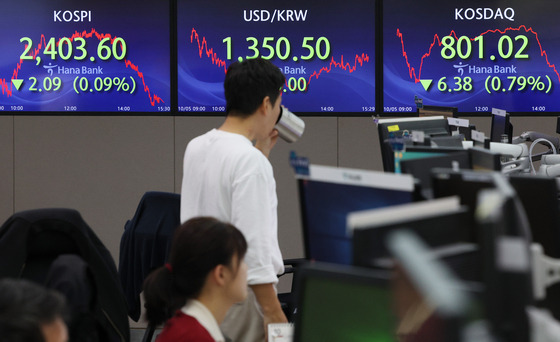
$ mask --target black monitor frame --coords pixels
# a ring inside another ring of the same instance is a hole
[[[477,204],[478,195],[481,190],[495,187],[491,172],[485,172],[469,170],[458,170],[436,168],[432,170],[432,192],[434,199],[452,196],[458,196],[461,204],[467,207],[470,213],[469,218],[469,225],[475,226],[474,216]],[[474,240],[479,243],[480,239],[478,230],[474,229]]]
[[[531,238],[526,236],[526,222],[523,222],[524,210],[520,208],[515,192],[511,186],[504,178],[497,174],[493,174],[495,179],[495,188],[481,191],[477,205],[476,218],[481,244],[484,274],[486,315],[494,334],[498,336],[500,340],[518,342],[526,342],[530,340],[529,325],[526,308],[534,304],[529,246]],[[513,250],[507,253],[515,253],[517,262],[504,265],[506,249]]]
[[[413,159],[401,160],[401,172],[407,174],[413,175],[420,183],[421,192],[425,198],[432,198],[432,189],[431,170],[434,168],[446,168],[469,169],[471,168],[471,156],[468,150],[458,150],[447,153],[447,150],[435,149],[425,149],[426,152],[434,152],[435,155],[429,157]],[[438,151],[445,153],[444,155],[437,155]],[[417,149],[418,152],[422,152],[422,149]]]
[[[418,301],[424,302],[427,306],[432,308],[433,312],[415,332],[414,341],[429,341],[436,342],[459,341],[463,339],[463,329],[473,317],[471,315],[473,304],[469,294],[470,290],[453,273],[448,267],[439,260],[432,257],[430,249],[419,236],[408,230],[394,230],[389,237],[387,243],[392,254],[397,261],[397,265],[394,280],[396,290],[404,287],[401,299],[396,299],[397,303],[407,301],[418,310]],[[408,282],[420,298],[405,293]],[[395,297],[400,294],[394,293]],[[428,328],[424,328],[427,324]]]
[[[439,154],[446,154],[467,151],[466,149],[457,147],[448,147],[444,146],[440,147],[425,146],[421,145],[414,145],[410,146],[407,146],[405,152],[421,152]],[[403,158],[404,161],[407,158]]]
[[[413,178],[409,175],[398,175],[374,171],[314,165],[310,165],[310,176],[297,175],[297,179],[304,245],[305,258],[309,260],[346,264],[351,265],[351,237],[347,236],[346,223],[346,215],[353,211],[370,209],[394,204],[409,203],[415,201],[415,187]],[[322,187],[321,191],[326,191],[322,198],[327,199],[332,198],[334,207],[326,208],[319,213],[309,214],[312,209],[309,205],[308,186]],[[323,218],[330,214],[337,216],[322,227],[319,234],[316,220]],[[340,200],[344,195],[343,191],[350,191],[352,196],[346,196],[346,200]],[[344,214],[342,222],[338,222],[341,214]],[[382,205],[374,203],[378,198]],[[327,244],[330,244],[330,249],[326,248]]]
[[[451,117],[455,118],[458,117],[458,108],[456,107],[440,106],[428,105],[424,105],[421,107],[417,108],[417,113],[419,117],[439,116],[443,116],[448,118]]]
[[[394,133],[397,137],[401,137],[404,131],[412,132],[413,131],[423,131],[427,137],[434,136],[449,136],[451,134],[447,118],[440,116],[436,116],[432,117],[426,117],[420,118],[416,117],[406,118],[402,118],[380,119],[377,125],[384,171],[394,171],[394,154],[389,139],[389,134]]]
[[[525,309],[532,300],[533,295],[531,274],[529,268],[518,273],[501,269],[498,265],[500,238],[513,238],[525,245],[525,254],[529,255],[528,246],[531,240],[530,230],[525,212],[513,188],[501,173],[494,172],[458,171],[446,169],[433,169],[434,193],[435,197],[455,195],[460,195],[461,203],[469,206],[474,218],[472,225],[476,228],[476,240],[481,248],[481,254],[485,292],[485,301],[486,314],[491,323],[495,334],[499,335],[503,340],[512,341],[526,342],[528,327],[525,314]],[[483,200],[487,194],[493,194],[490,200]]]
[[[378,271],[356,267],[331,264],[317,262],[304,265],[297,269],[294,281],[296,282],[295,295],[298,310],[295,316],[293,342],[325,341],[329,338],[337,339],[332,333],[344,332],[343,322],[348,320],[351,315],[359,312],[356,305],[368,305],[365,309],[374,313],[376,308],[371,307],[367,298],[362,298],[358,303],[351,303],[346,300],[349,296],[349,292],[331,291],[327,297],[321,300],[320,306],[316,303],[310,307],[311,303],[305,302],[312,296],[318,296],[318,291],[312,289],[314,280],[318,284],[327,282],[336,284],[350,289],[354,286],[371,288],[386,292],[385,296],[389,301],[391,289],[390,285],[391,273],[386,271]],[[390,307],[380,306],[382,303],[375,303],[379,312],[385,315],[392,315]],[[313,314],[318,311],[332,320],[330,324]],[[361,319],[371,327],[371,317],[363,315],[356,319]],[[353,320],[352,326],[346,328],[357,333],[357,321]],[[316,319],[321,320],[319,330],[317,325],[313,325],[308,319]],[[331,333],[326,340],[321,334],[325,334],[325,330]],[[371,341],[371,336],[367,337],[362,341]],[[385,329],[394,329],[394,323]],[[309,336],[315,336],[316,340],[310,339]]]
[[[502,167],[501,162],[501,155],[488,149],[479,147],[473,147],[469,149],[471,157],[471,169],[478,171],[501,171]]]
[[[490,142],[502,142],[501,139],[502,134],[506,134],[508,137],[507,143],[511,144],[512,142],[513,131],[513,127],[510,121],[510,114],[506,112],[504,116],[497,114],[492,114],[491,127]]]
[[[558,186],[556,178],[534,175],[519,174],[521,175],[509,175],[509,182],[515,190],[520,201],[525,209],[531,230],[533,241],[541,245],[546,256],[557,259],[560,258],[560,212],[558,198]],[[537,303],[538,307],[543,307],[550,311],[557,320],[560,319],[560,284],[556,284],[549,286],[546,290],[546,297]]]
[[[375,268],[373,269],[391,267],[390,252],[386,244],[387,238],[393,232],[400,229],[407,229],[420,237],[431,248],[435,251],[434,256],[441,259],[454,268],[461,279],[471,282],[481,283],[483,275],[480,273],[476,231],[473,227],[471,213],[466,206],[448,208],[451,198],[440,201],[427,201],[392,207],[385,210],[376,210],[353,213],[349,220],[349,227],[352,231],[353,257],[353,264],[357,266]],[[437,204],[438,210],[432,212]],[[388,211],[391,217],[387,218]],[[424,206],[429,205],[431,209]]]

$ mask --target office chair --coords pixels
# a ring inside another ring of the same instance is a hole
[[[84,326],[84,319],[77,323],[77,327],[73,325],[74,321],[69,322],[70,337],[80,341],[127,342],[131,339],[126,309],[126,304],[118,278],[115,264],[109,252],[76,210],[68,209],[39,209],[19,212],[11,216],[0,228],[0,278],[24,278],[62,291],[71,307],[75,304],[71,294],[77,290],[91,298],[84,301],[84,305],[90,312],[83,313],[89,318]],[[86,336],[87,340],[76,336]],[[72,313],[73,319],[78,316]],[[89,330],[84,332],[85,325]]]
[[[164,192],[151,191],[145,193],[139,202],[136,212],[132,218],[126,222],[121,240],[119,264],[119,274],[129,308],[128,314],[134,321],[138,321],[141,313],[140,298],[143,281],[152,270],[164,264],[167,260],[174,231],[180,224],[180,194]],[[292,307],[290,293],[278,295],[287,317]],[[147,342],[152,340],[156,327],[149,324],[141,341]],[[284,262],[288,265],[297,264],[298,260],[291,259]],[[285,274],[292,273],[294,268],[286,267]]]
[[[128,315],[135,321],[139,320],[141,312],[140,296],[144,280],[152,270],[163,265],[166,261],[168,256],[174,231],[180,224],[180,195],[174,193],[149,191],[142,196],[134,216],[126,222],[120,244],[119,275],[128,305]],[[148,325],[142,341],[151,341],[156,327]]]
[[[309,262],[309,260],[302,258],[295,258],[291,259],[284,259],[283,261],[285,268],[284,273],[278,275],[279,278],[288,274],[292,274],[292,282],[290,292],[280,293],[278,294],[278,298],[281,305],[282,309],[288,320],[288,321],[292,322],[297,311],[297,307],[295,295],[296,287],[296,283],[295,279],[297,275],[298,269]]]
[[[125,223],[123,234],[121,238],[120,248],[119,267],[118,271],[129,309],[128,314],[135,321],[139,320],[141,311],[140,302],[143,281],[152,270],[163,265],[166,261],[170,248],[173,233],[180,223],[180,194],[150,191],[143,194],[133,217]]]

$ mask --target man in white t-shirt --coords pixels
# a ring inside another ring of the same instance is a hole
[[[226,118],[222,125],[190,141],[185,151],[181,200],[181,223],[195,216],[212,216],[231,223],[242,231],[248,243],[248,250],[245,260],[248,266],[248,283],[250,291],[246,301],[232,307],[222,325],[225,335],[237,342],[265,341],[266,324],[287,322],[276,294],[277,275],[283,272],[284,268],[277,236],[277,207],[276,184],[268,157],[278,138],[278,132],[274,128],[279,116],[285,78],[278,68],[268,61],[259,58],[234,63],[228,68],[224,84],[226,103]]]

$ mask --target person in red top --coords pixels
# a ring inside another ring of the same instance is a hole
[[[157,342],[222,342],[226,340],[219,327],[230,307],[235,303],[244,300],[247,295],[247,266],[243,260],[247,249],[247,243],[241,232],[232,225],[210,217],[197,217],[184,222],[175,232],[172,243],[168,263],[149,274],[143,285],[147,321],[156,325],[166,322],[162,331],[157,338]]]

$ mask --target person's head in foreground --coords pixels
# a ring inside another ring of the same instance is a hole
[[[64,297],[59,293],[26,280],[18,279],[1,279],[0,284],[0,340],[4,342],[68,342],[68,330],[64,318],[66,311],[66,303]]]
[[[232,225],[210,217],[199,217],[188,220],[175,231],[167,264],[152,272],[146,279],[144,283],[144,292],[146,312],[146,316],[149,322],[156,325],[166,321],[175,314],[171,321],[176,320],[183,315],[188,316],[192,311],[193,306],[198,308],[202,307],[202,311],[211,313],[214,321],[218,324],[222,321],[228,309],[235,303],[244,300],[247,295],[247,266],[243,260],[247,249],[247,243],[241,232]],[[166,334],[166,329],[181,329],[181,325],[168,322],[161,336]],[[193,315],[200,322],[200,317]]]

